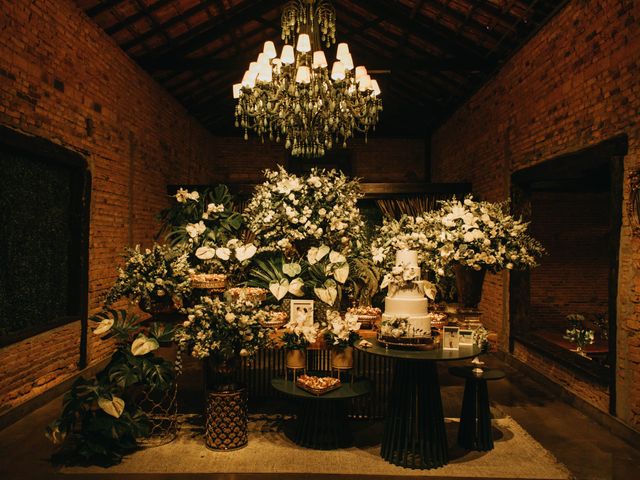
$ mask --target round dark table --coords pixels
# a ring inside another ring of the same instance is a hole
[[[374,339],[370,339],[371,347],[363,348],[360,341],[355,345],[359,350],[371,354],[396,359],[394,376],[389,397],[388,412],[386,416],[381,449],[381,457],[395,465],[417,469],[430,469],[440,467],[448,463],[448,449],[437,369],[437,361],[450,361],[473,358],[481,353],[481,349],[475,345],[460,346],[459,350],[444,350],[440,348],[424,351],[387,348]]]
[[[351,382],[344,381],[339,388],[322,395],[315,395],[297,387],[294,381],[281,378],[274,378],[271,382],[273,388],[297,400],[299,408],[294,430],[293,439],[296,444],[307,448],[327,450],[348,447],[352,441],[351,432],[348,427],[344,405],[347,400],[369,394],[371,390],[371,382],[367,379],[355,379]]]
[[[452,367],[448,369],[452,375],[466,379],[458,433],[458,445],[469,450],[488,451],[494,449],[493,437],[491,427],[491,418],[488,394],[487,381],[503,379],[506,375],[502,370],[485,368],[481,375],[473,372],[473,366],[466,366],[462,367]]]

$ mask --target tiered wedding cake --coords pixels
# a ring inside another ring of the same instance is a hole
[[[395,275],[404,279],[398,284],[391,283],[389,287],[389,293],[385,300],[385,311],[382,316],[381,339],[393,343],[431,343],[431,316],[428,312],[428,300],[425,296],[420,277],[421,272],[418,262],[418,255],[416,251],[408,250],[397,250],[394,271]]]

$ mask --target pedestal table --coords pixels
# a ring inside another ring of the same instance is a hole
[[[444,350],[440,347],[432,350],[409,350],[394,348],[388,348],[373,338],[368,348],[362,346],[362,341],[355,345],[358,349],[367,353],[395,359],[395,371],[389,398],[388,412],[386,416],[381,449],[381,455],[386,461],[399,466],[418,469],[430,469],[440,467],[448,463],[448,449],[437,369],[437,361],[450,361],[473,358],[482,352],[476,345],[462,346],[457,350]]]

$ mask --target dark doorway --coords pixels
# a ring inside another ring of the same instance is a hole
[[[617,137],[593,147],[546,161],[535,166],[515,172],[512,176],[512,200],[514,212],[522,215],[531,222],[531,233],[542,242],[548,253],[542,260],[541,265],[530,272],[515,272],[511,275],[510,294],[512,347],[515,340],[589,379],[609,387],[612,413],[615,399],[616,300],[617,296],[618,258],[622,205],[623,159],[627,149],[626,137]],[[569,324],[566,316],[573,314],[582,315],[588,328],[595,332],[595,342],[586,349],[586,356],[572,351],[576,347],[564,337]]]

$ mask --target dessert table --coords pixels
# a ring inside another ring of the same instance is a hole
[[[347,419],[344,407],[344,402],[351,399],[369,394],[371,390],[371,382],[367,379],[359,378],[343,382],[339,388],[320,395],[310,393],[296,386],[293,380],[281,378],[273,378],[271,382],[272,387],[282,393],[294,398],[298,401],[299,406],[293,439],[296,444],[307,448],[328,450],[350,446],[351,433],[347,426]]]
[[[386,461],[399,466],[417,469],[430,469],[440,467],[448,463],[448,448],[437,368],[437,361],[452,361],[473,358],[481,353],[481,349],[476,345],[460,346],[459,350],[444,350],[440,347],[430,350],[409,350],[385,347],[375,339],[370,339],[371,347],[364,348],[361,341],[354,346],[358,349],[369,354],[395,359],[396,363],[385,423],[381,449],[381,455]]]

